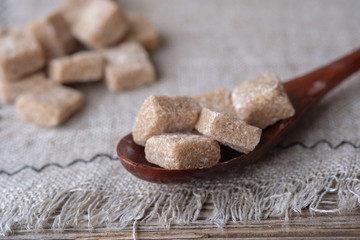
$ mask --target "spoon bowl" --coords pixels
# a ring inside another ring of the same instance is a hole
[[[323,96],[345,79],[355,72],[360,69],[360,49],[359,49],[327,65],[307,74],[284,83],[285,89],[295,109],[296,113],[293,117],[279,121],[263,130],[260,142],[254,150],[246,154],[242,154],[225,146],[221,146],[221,158],[218,164],[211,167],[175,170],[162,168],[147,161],[145,157],[144,147],[137,145],[133,140],[131,133],[121,139],[117,146],[117,153],[122,164],[130,173],[144,180],[156,183],[170,184],[191,182],[211,178],[218,177],[225,174],[231,174],[238,171],[245,166],[258,160],[278,144],[281,139],[289,132],[309,109],[318,103]]]

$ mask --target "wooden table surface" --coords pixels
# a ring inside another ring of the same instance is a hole
[[[201,213],[197,222],[191,225],[179,226],[181,225],[173,225],[170,230],[158,225],[156,219],[146,223],[140,223],[136,228],[136,239],[238,239],[242,238],[255,239],[316,239],[360,239],[360,209],[345,213],[337,214],[319,214],[313,215],[305,208],[301,214],[297,214],[289,218],[287,222],[282,218],[272,218],[259,221],[237,222],[238,223],[230,222],[222,229],[210,224],[206,224],[205,220],[213,208],[212,204],[207,203]],[[32,230],[17,230],[11,235],[0,239],[75,239],[79,240],[87,239],[91,240],[98,239],[104,240],[115,239],[133,239],[133,227],[130,226],[124,229],[102,228],[98,228],[90,230],[86,227],[73,229],[69,228],[61,232],[55,232],[48,229],[36,232]],[[331,209],[336,202],[336,195],[329,195],[324,199],[327,203],[323,207],[323,209]]]

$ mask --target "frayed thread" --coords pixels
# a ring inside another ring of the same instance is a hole
[[[198,220],[205,202],[209,202],[214,205],[206,221],[222,228],[229,220],[234,222],[265,219],[269,217],[283,217],[285,223],[292,213],[300,213],[303,208],[308,207],[311,213],[337,213],[343,211],[349,211],[360,206],[360,180],[355,175],[339,174],[337,176],[331,175],[322,176],[304,181],[283,182],[277,185],[273,185],[268,182],[259,182],[243,179],[236,183],[223,185],[219,183],[215,183],[206,188],[188,185],[162,186],[151,184],[146,185],[146,189],[138,189],[136,194],[122,191],[120,186],[118,189],[109,189],[101,185],[96,186],[89,184],[54,192],[45,199],[38,199],[30,201],[24,201],[20,199],[9,208],[1,208],[0,227],[0,235],[7,235],[15,228],[23,228],[39,230],[51,225],[52,230],[61,230],[67,227],[75,227],[85,223],[89,228],[100,227],[115,227],[123,228],[133,224],[134,234],[136,238],[136,228],[138,224],[154,219],[158,219],[159,223],[168,229],[173,224],[191,224]],[[337,202],[332,209],[322,209],[323,197],[329,193],[337,193]]]

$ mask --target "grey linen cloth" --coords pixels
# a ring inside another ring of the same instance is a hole
[[[337,213],[359,207],[360,201],[360,94],[360,75],[356,74],[332,92],[317,106],[308,113],[293,132],[282,143],[259,162],[247,167],[235,176],[226,176],[222,179],[179,185],[158,185],[139,180],[125,171],[116,157],[115,147],[119,139],[131,131],[133,121],[139,108],[146,97],[152,94],[173,95],[196,95],[221,87],[233,88],[242,81],[265,72],[276,72],[283,81],[309,71],[353,50],[360,46],[360,1],[322,0],[288,1],[282,0],[266,1],[204,0],[128,1],[120,2],[126,11],[145,13],[159,30],[162,38],[162,47],[152,55],[158,70],[158,79],[156,83],[133,90],[115,93],[108,92],[102,82],[74,86],[86,95],[86,107],[59,128],[46,129],[23,121],[16,114],[15,108],[10,105],[1,105],[0,112],[0,233],[5,234],[15,229],[24,228],[36,229],[49,226],[55,229],[84,225],[89,227],[108,226],[124,227],[136,221],[140,222],[155,218],[164,226],[182,223],[189,224],[196,221],[205,202],[214,203],[214,208],[207,220],[209,224],[223,225],[230,221],[266,218],[270,216],[289,216],[307,207],[314,213],[331,212]],[[0,0],[0,22],[6,26],[19,25],[39,16],[55,7],[60,1],[14,1]],[[323,196],[329,192],[337,194],[337,200],[330,208],[322,209]]]

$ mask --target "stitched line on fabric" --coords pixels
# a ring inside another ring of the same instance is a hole
[[[4,170],[0,170],[0,175],[4,174],[9,176],[13,176],[21,172],[26,169],[30,169],[38,173],[40,173],[44,170],[50,167],[55,167],[63,169],[70,167],[79,163],[82,163],[87,164],[92,162],[98,158],[103,157],[104,157],[111,161],[115,161],[119,159],[116,157],[112,157],[111,155],[104,153],[99,153],[101,154],[97,154],[88,160],[80,159],[76,159],[69,163],[65,165],[61,165],[57,163],[52,163],[46,164],[39,168],[33,167],[35,166],[26,165],[17,170],[13,172],[8,172]]]
[[[308,146],[301,142],[295,142],[285,145],[278,145],[277,148],[283,149],[287,149],[295,146],[299,146],[305,149],[313,149],[319,145],[321,144],[325,144],[326,145],[330,148],[334,150],[335,150],[345,145],[347,145],[353,147],[354,149],[358,149],[360,148],[360,144],[358,145],[355,144],[351,142],[343,140],[339,143],[337,145],[333,145],[328,141],[324,139],[322,139],[313,144],[309,146]]]
[[[27,165],[24,166],[17,170],[13,172],[8,172],[4,170],[0,170],[0,175],[4,174],[9,176],[13,176],[17,174],[26,169],[31,169],[36,172],[40,173],[47,168],[51,167],[55,167],[63,169],[66,168],[70,167],[78,163],[82,163],[87,164],[92,162],[98,158],[101,157],[106,157],[108,160],[113,161],[117,161],[119,157],[112,157],[111,155],[104,153],[99,153],[101,154],[96,154],[95,156],[88,160],[80,159],[76,159],[66,165],[61,165],[57,163],[51,163],[43,165],[41,168],[37,168],[33,166]],[[321,144],[325,144],[326,145],[330,148],[334,150],[346,145],[353,147],[355,149],[359,149],[360,145],[357,145],[351,142],[343,140],[338,144],[333,146],[330,142],[324,139],[322,139],[313,144],[309,146],[308,146],[301,142],[294,142],[287,145],[281,145],[277,146],[277,148],[282,149],[288,149],[297,146],[299,146],[305,149],[313,149],[319,145]],[[1,117],[0,115],[0,119],[1,121]]]

